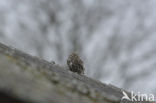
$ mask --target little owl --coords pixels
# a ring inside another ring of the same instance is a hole
[[[83,62],[78,55],[79,54],[73,53],[70,55],[69,56],[67,60],[67,64],[69,68],[70,71],[75,72],[79,74],[84,74],[84,69]]]

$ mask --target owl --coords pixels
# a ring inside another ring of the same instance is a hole
[[[83,62],[78,55],[79,54],[73,53],[70,55],[69,56],[67,60],[67,64],[69,68],[70,71],[75,72],[79,74],[84,74],[84,69]]]

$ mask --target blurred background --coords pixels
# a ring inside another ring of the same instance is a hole
[[[58,64],[65,66],[66,64],[66,60],[69,54],[74,51],[78,52],[81,58],[84,60],[86,71],[85,70],[86,75],[93,78],[101,81],[105,83],[110,83],[121,88],[126,89],[130,91],[132,90],[136,92],[147,93],[154,93],[156,96],[156,82],[154,79],[156,76],[156,46],[155,48],[156,40],[156,5],[156,0],[1,0],[0,5],[0,42],[12,46],[32,55],[45,59],[49,61],[54,61]]]

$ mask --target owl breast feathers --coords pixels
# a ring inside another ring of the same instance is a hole
[[[70,54],[67,60],[67,64],[69,68],[69,70],[73,72],[77,72],[79,74],[84,74],[84,69],[83,62],[80,58],[76,53],[72,53],[71,56]]]

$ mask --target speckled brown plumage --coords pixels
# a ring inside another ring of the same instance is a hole
[[[77,72],[79,74],[84,74],[84,69],[83,62],[78,55],[79,54],[73,53],[70,55],[69,56],[67,60],[67,64],[69,68],[69,70],[73,72]]]

